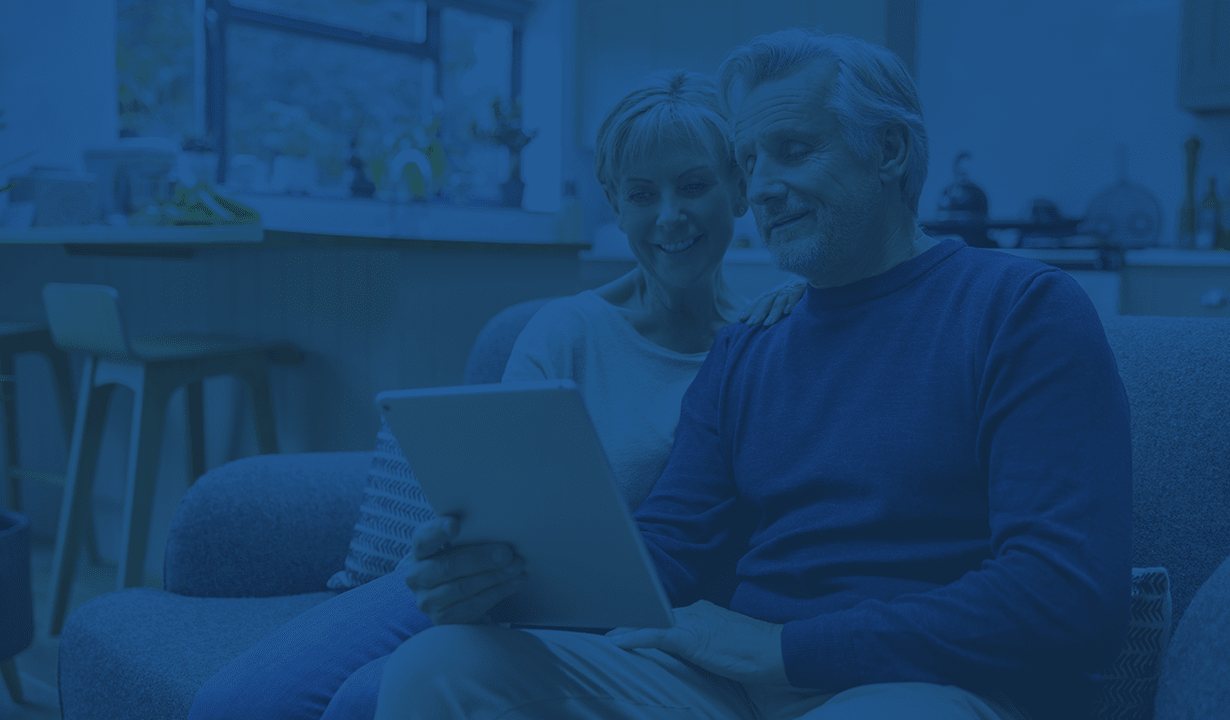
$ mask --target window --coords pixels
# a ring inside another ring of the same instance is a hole
[[[522,0],[119,0],[121,121],[125,134],[166,136],[218,153],[217,180],[236,190],[321,196],[396,198],[467,204],[508,204],[507,187],[513,162],[505,133],[518,124],[521,83],[521,38],[531,2]]]

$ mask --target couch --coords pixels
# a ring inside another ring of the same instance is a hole
[[[363,493],[370,452],[262,456],[238,460],[205,474],[185,494],[172,521],[166,549],[163,589],[133,588],[105,594],[85,603],[67,619],[60,641],[59,688],[64,719],[185,718],[198,687],[233,658],[291,618],[336,594],[326,589],[326,580],[342,567]],[[1118,317],[1104,323],[1128,394],[1132,414],[1134,497],[1133,566],[1169,569],[1175,629],[1163,662],[1156,700],[1156,720],[1215,717],[1230,707],[1230,459],[1230,319]],[[516,335],[544,299],[507,308],[484,327],[473,348],[464,378],[467,383],[497,382]]]

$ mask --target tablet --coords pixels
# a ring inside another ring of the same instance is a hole
[[[376,397],[378,405],[437,515],[458,516],[461,528],[455,543],[508,542],[526,562],[527,586],[492,609],[493,620],[526,625],[575,628],[672,627],[670,604],[612,472],[576,385],[570,380],[507,383],[382,392]]]

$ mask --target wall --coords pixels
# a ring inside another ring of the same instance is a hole
[[[48,165],[82,169],[81,154],[84,147],[112,142],[118,133],[116,82],[115,7],[113,0],[47,0],[43,2],[0,2],[0,108],[7,128],[0,130],[0,167],[32,150],[39,151],[29,159],[1,169],[3,175],[20,174],[31,165]]]
[[[1197,188],[1202,196],[1210,174],[1216,174],[1223,196],[1230,187],[1230,116],[1195,116],[1178,109],[1180,0],[1037,0],[1027,3],[1004,0],[919,0],[916,74],[930,132],[931,158],[929,178],[920,203],[920,215],[933,217],[940,193],[952,179],[952,159],[963,149],[973,153],[968,168],[972,180],[987,192],[992,218],[1018,218],[1035,196],[1055,200],[1066,216],[1082,217],[1093,196],[1117,182],[1116,148],[1127,147],[1129,179],[1151,191],[1162,204],[1162,242],[1173,241],[1184,184],[1183,142],[1194,133],[1204,141]]]

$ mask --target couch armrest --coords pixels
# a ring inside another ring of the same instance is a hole
[[[368,452],[265,455],[238,460],[211,471],[196,481],[181,500],[169,528],[164,565],[164,588],[172,593],[198,597],[263,597],[323,591],[329,577],[342,568],[359,510],[372,455]]]

